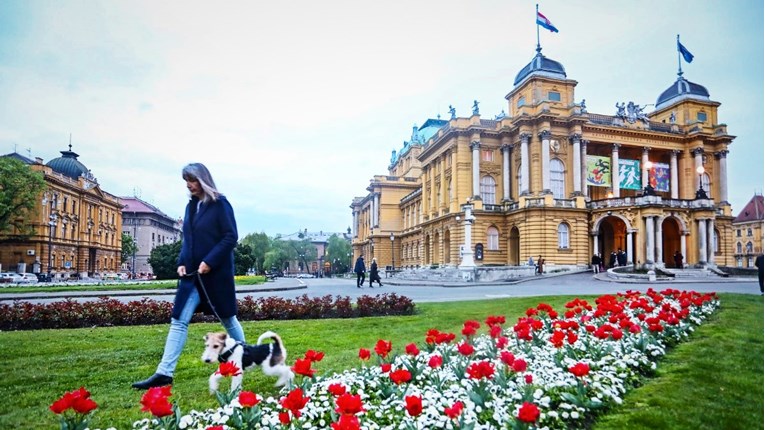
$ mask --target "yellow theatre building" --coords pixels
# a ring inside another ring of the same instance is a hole
[[[429,119],[413,130],[411,139],[392,155],[387,175],[373,176],[364,196],[352,201],[354,258],[363,253],[368,264],[374,256],[381,267],[391,265],[397,268],[461,266],[472,259],[475,266],[521,266],[541,255],[548,265],[587,266],[595,253],[607,260],[612,251],[623,250],[629,263],[644,268],[673,268],[675,252],[682,254],[685,267],[734,266],[731,210],[727,189],[727,158],[733,138],[718,117],[720,103],[713,101],[705,87],[685,79],[681,70],[676,80],[658,94],[653,112],[630,101],[617,102],[612,113],[591,113],[575,92],[577,81],[568,78],[562,64],[542,55],[538,48],[537,54],[515,77],[513,86],[505,96],[508,114],[484,120],[475,101],[470,117],[458,117],[450,105],[450,119]]]
[[[33,160],[15,153],[6,155],[21,160],[33,170],[43,173],[46,187],[37,200],[37,207],[30,215],[31,219],[27,220],[34,228],[33,235],[19,239],[13,231],[5,237],[0,237],[0,262],[4,271],[48,274],[55,280],[64,280],[75,277],[108,277],[119,272],[121,255],[122,204],[119,198],[103,190],[89,169],[78,160],[78,156],[69,144],[69,150],[61,151],[61,156],[44,164],[40,157]]]

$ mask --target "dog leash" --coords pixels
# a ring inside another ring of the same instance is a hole
[[[214,305],[211,300],[209,296],[204,283],[201,275],[198,271],[194,271],[183,276],[185,278],[190,278],[196,276],[202,291],[203,292],[208,303],[213,313],[218,319],[222,323],[223,323],[222,319],[217,312]],[[180,283],[180,278],[179,281]]]

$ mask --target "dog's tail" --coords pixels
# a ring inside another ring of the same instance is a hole
[[[269,338],[273,340],[274,346],[272,349],[276,356],[280,357],[281,360],[286,360],[287,352],[282,341],[281,337],[276,333],[272,331],[265,331],[258,339],[256,344],[261,344],[264,340]]]

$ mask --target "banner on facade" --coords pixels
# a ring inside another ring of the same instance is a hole
[[[592,155],[588,155],[586,161],[586,184],[591,186],[610,187],[612,182],[611,179],[611,161],[609,157],[596,156]]]
[[[670,169],[668,164],[662,163],[653,163],[649,171],[649,182],[652,187],[657,191],[666,192],[670,191]]]
[[[640,164],[639,160],[623,159],[619,159],[619,186],[621,189],[640,190],[642,189],[642,185],[640,171]]]

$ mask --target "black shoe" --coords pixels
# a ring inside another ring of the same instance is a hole
[[[357,285],[357,288],[363,288],[361,286]]]
[[[134,383],[132,385],[133,388],[142,389],[144,390],[155,387],[160,387],[168,385],[172,385],[173,379],[172,377],[156,373],[145,380]]]

